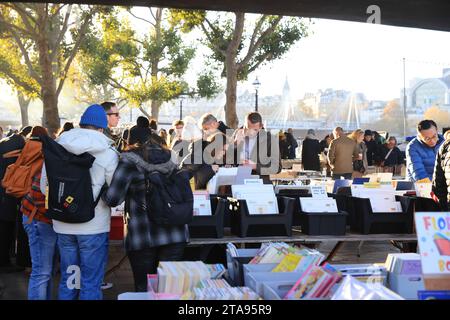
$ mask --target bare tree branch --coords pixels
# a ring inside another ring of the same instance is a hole
[[[248,73],[250,73],[257,69],[261,63],[262,63],[273,54],[270,52],[266,52],[260,60],[259,58],[259,61],[248,69]]]
[[[33,17],[33,15],[26,11],[26,10],[22,3],[5,3],[4,5],[12,9],[18,13],[21,17],[26,28],[27,28],[31,31],[29,32],[35,31],[35,28],[31,25],[29,20],[31,20],[36,26],[37,22],[37,21],[35,17]]]
[[[145,110],[142,106],[139,106],[139,110],[148,118],[150,119],[152,118],[150,114],[146,111]]]
[[[254,29],[252,36],[250,41],[249,48],[252,48],[254,45],[256,38],[257,35],[261,29],[263,22],[267,19],[268,15],[263,15],[257,22]]]
[[[111,77],[109,77],[109,81],[111,86],[117,89],[121,89],[128,92],[129,90],[129,89],[125,87],[121,84],[115,79]]]
[[[36,34],[33,33],[16,25],[6,22],[2,17],[1,19],[1,24],[2,24],[10,29],[14,28],[15,29],[20,32],[31,37],[35,37]],[[0,16],[1,17],[3,16]]]
[[[157,20],[156,17],[153,12],[151,7],[149,7],[149,10],[151,14],[155,21]]]
[[[266,29],[261,35],[256,42],[253,47],[249,47],[247,54],[243,60],[239,63],[239,68],[244,68],[245,66],[250,60],[257,49],[261,46],[263,42],[267,37],[268,36],[273,33],[275,29],[280,22],[283,17],[284,16],[278,16],[274,21],[271,26]]]
[[[137,16],[130,11],[129,10],[129,14],[133,16],[135,18],[139,20],[141,20],[150,24],[155,27],[155,24],[152,22],[143,18]]]
[[[245,17],[245,13],[241,12],[235,12],[236,18],[235,22],[235,26],[233,36],[231,42],[228,47],[227,49],[227,53],[233,53],[233,54],[237,53],[242,37],[244,27]]]
[[[224,56],[226,55],[226,51],[220,48],[220,47],[216,41],[214,41],[214,40],[209,32],[206,27],[202,24],[201,25],[202,30],[206,36],[208,40],[214,48],[214,50],[215,50]]]
[[[41,85],[43,84],[42,80],[35,70],[34,69],[31,61],[29,57],[28,52],[25,47],[21,40],[19,35],[16,33],[14,29],[11,29],[11,32],[14,38],[14,39],[18,46],[24,58],[26,64],[29,70],[30,76],[31,76]]]
[[[56,94],[58,97],[62,89],[72,62],[76,55],[81,44],[83,39],[85,38],[85,34],[93,15],[96,13],[94,12],[89,13],[91,14],[86,15],[86,16],[80,28],[78,38],[75,43],[74,47],[72,49],[69,57],[67,61],[59,82]]]
[[[67,31],[68,27],[68,23],[71,13],[72,9],[72,5],[69,5],[69,6],[66,12],[62,28],[57,38],[55,48],[53,48],[53,50],[50,56],[51,61],[53,61],[54,60],[56,55],[59,51],[61,44],[62,41]]]

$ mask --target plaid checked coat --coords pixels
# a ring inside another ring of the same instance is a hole
[[[154,145],[150,145],[140,154],[134,151],[122,153],[110,186],[103,197],[107,204],[112,207],[119,205],[125,200],[126,204],[125,222],[127,226],[127,230],[125,238],[125,247],[127,251],[132,251],[177,243],[189,242],[189,234],[187,225],[181,226],[163,226],[152,223],[148,217],[146,211],[145,188],[145,171],[150,172],[155,170],[164,174],[169,173],[176,168],[176,164],[170,160],[171,154],[169,150],[163,150],[160,146]],[[148,162],[142,158],[145,152]]]

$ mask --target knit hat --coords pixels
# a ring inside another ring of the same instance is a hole
[[[95,104],[90,106],[85,110],[85,111],[82,116],[79,124],[82,125],[88,125],[93,126],[99,128],[106,129],[108,124],[107,117],[106,113],[101,105]]]
[[[372,136],[372,131],[370,130],[365,130],[364,136]]]
[[[151,134],[151,129],[149,128],[144,128],[136,126],[134,126],[129,130],[128,139],[128,145],[133,145],[137,143],[142,144],[144,144],[149,138]]]

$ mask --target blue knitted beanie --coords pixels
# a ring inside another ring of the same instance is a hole
[[[79,124],[82,125],[89,125],[104,129],[107,128],[108,122],[106,113],[104,109],[101,105],[95,104],[90,106],[85,110],[85,111],[82,116]]]

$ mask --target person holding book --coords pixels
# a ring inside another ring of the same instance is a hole
[[[247,115],[243,127],[236,130],[233,136],[234,142],[233,146],[234,150],[235,163],[241,165],[247,165],[251,166],[254,174],[260,175],[264,183],[270,184],[271,183],[269,175],[281,172],[281,160],[278,137],[273,136],[263,128],[263,123],[261,115],[257,112],[252,112]]]
[[[229,146],[228,139],[226,135],[220,132],[214,134],[207,139],[206,143],[200,163],[195,159],[193,149],[182,162],[180,167],[187,169],[191,172],[195,182],[195,190],[201,190],[206,189],[209,181],[216,173],[220,166],[226,165],[226,153]]]

